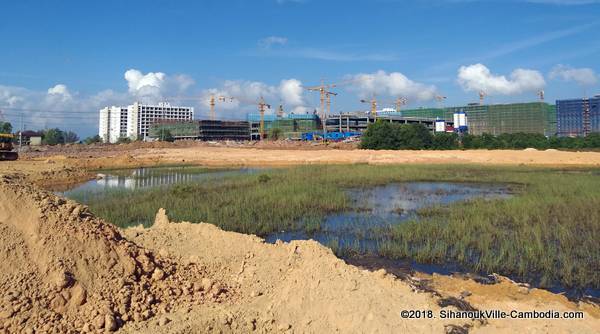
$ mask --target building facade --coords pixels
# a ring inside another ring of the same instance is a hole
[[[185,121],[192,121],[194,117],[194,111],[193,107],[172,106],[168,103],[160,103],[156,105],[149,105],[136,102],[132,105],[128,106],[127,119],[127,137],[133,140],[141,139],[142,140],[146,139],[149,135],[150,126],[157,121],[162,120]]]
[[[556,101],[557,124],[557,132],[559,136],[570,137],[586,136],[592,133],[600,133],[600,95],[596,95],[595,97],[591,98],[569,99]]]
[[[115,143],[122,137],[126,137],[127,131],[127,108],[114,106],[106,107],[100,110],[99,125],[99,135],[104,143]]]
[[[156,105],[146,104],[142,104],[137,102],[127,107],[118,107],[114,106],[101,109],[99,116],[99,134],[103,142],[112,143],[116,143],[121,138],[127,137],[132,140],[143,140],[147,138],[149,134],[150,125],[161,120],[188,121],[193,121],[194,109],[190,107],[172,106],[167,103],[160,103]]]
[[[530,103],[520,103],[485,105],[473,104],[459,107],[437,108],[411,109],[402,111],[402,116],[407,117],[416,117],[437,118],[447,120],[451,120],[454,114],[463,110],[466,114],[469,134],[480,135],[484,133],[495,135],[506,133],[538,133],[547,136],[555,136],[557,131],[556,111],[554,106],[543,102],[532,102]]]

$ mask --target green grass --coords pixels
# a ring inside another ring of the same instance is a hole
[[[400,224],[377,232],[386,237],[379,250],[381,255],[392,258],[410,258],[423,263],[443,263],[448,261],[460,264],[472,270],[512,275],[523,280],[537,281],[543,286],[558,282],[567,287],[600,287],[600,170],[574,169],[570,171],[524,167],[500,167],[423,165],[385,166],[352,165],[348,166],[311,166],[266,171],[260,175],[244,175],[198,184],[190,183],[167,188],[133,191],[114,191],[88,198],[88,202],[93,212],[119,226],[151,222],[159,207],[166,208],[172,220],[201,221],[210,222],[228,230],[264,235],[275,231],[301,229],[308,233],[320,230],[320,220],[325,214],[347,209],[351,202],[342,189],[349,187],[365,187],[393,182],[414,181],[477,182],[509,184],[519,194],[507,200],[478,200],[420,210],[421,219]],[[343,253],[352,253],[352,249],[344,249]],[[297,224],[303,219],[307,224]]]

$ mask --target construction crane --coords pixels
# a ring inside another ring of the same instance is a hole
[[[435,96],[435,100],[436,100],[438,104],[438,108],[444,107],[443,106],[444,101],[448,98],[446,96],[438,95]]]
[[[258,103],[258,107],[260,114],[260,138],[262,141],[265,137],[264,124],[264,118],[265,110],[271,108],[271,105],[266,103],[263,97],[261,96],[259,101]]]
[[[371,107],[370,114],[373,115],[375,122],[377,119],[377,100],[375,94],[373,94],[373,97],[369,100],[361,99],[360,102],[363,103],[370,103]]]
[[[396,112],[400,112],[402,106],[407,104],[408,100],[406,98],[402,97],[399,97],[395,100]]]
[[[210,117],[212,121],[216,120],[216,116],[215,109],[216,102],[227,102],[225,101],[233,102],[234,98],[233,97],[221,96],[216,96],[213,94],[211,94],[209,99],[210,111]]]
[[[484,101],[484,99],[487,95],[488,94],[484,91],[483,90],[479,91],[479,102],[480,100],[479,104],[482,105],[483,105]]]
[[[545,93],[544,90],[539,90],[537,94],[540,99],[541,102],[544,102],[545,97]]]
[[[327,96],[333,93],[328,90],[335,87],[337,87],[337,84],[325,84],[323,79],[322,81],[321,79],[321,85],[317,86],[307,87],[305,87],[306,90],[311,91],[318,91],[320,94],[320,112],[325,120],[326,116],[325,105],[328,97]]]

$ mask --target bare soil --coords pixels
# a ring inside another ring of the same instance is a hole
[[[328,249],[311,240],[271,245],[257,237],[222,231],[211,224],[170,223],[164,211],[158,211],[156,224],[147,230],[139,227],[121,231],[90,213],[86,207],[42,190],[36,185],[79,182],[93,176],[90,169],[147,166],[186,163],[225,166],[279,165],[325,163],[371,163],[375,164],[422,163],[525,164],[551,166],[600,166],[600,153],[588,152],[524,151],[369,151],[327,147],[271,147],[250,148],[243,143],[170,143],[83,146],[79,145],[49,148],[27,153],[18,161],[0,163],[0,333],[45,333],[122,331],[134,333],[263,332],[316,333],[340,332],[423,333],[600,333],[600,308],[594,304],[569,301],[563,296],[517,284],[501,276],[497,285],[482,285],[468,278],[416,273],[397,277],[383,270],[371,271],[347,264]],[[576,320],[440,319],[439,311],[460,309],[538,311],[584,311],[585,318]],[[399,315],[402,310],[432,310],[438,317],[434,319],[404,319]]]

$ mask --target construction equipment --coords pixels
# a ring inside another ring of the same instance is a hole
[[[480,100],[479,104],[482,105],[484,104],[484,99],[487,95],[488,94],[484,91],[482,90],[480,91],[479,92],[479,102]]]
[[[539,90],[537,94],[540,99],[541,102],[544,102],[545,97],[545,93],[544,90]]]
[[[360,102],[363,103],[370,103],[371,105],[371,107],[370,114],[373,115],[375,122],[377,119],[377,100],[375,94],[373,94],[373,97],[369,100],[361,99]]]
[[[270,105],[266,103],[263,97],[261,96],[259,101],[258,103],[258,107],[260,114],[260,137],[262,141],[265,137],[264,124],[264,117],[265,111],[268,107],[269,110],[271,107]]]
[[[328,97],[326,96],[332,92],[327,91],[332,88],[337,87],[337,84],[325,84],[323,79],[322,81],[321,79],[321,85],[317,86],[307,87],[304,88],[310,91],[318,91],[320,94],[320,111],[322,114],[324,120],[326,117],[325,104]]]
[[[12,134],[8,134],[0,133],[0,161],[5,160],[10,160],[10,161],[19,159],[18,158],[18,153],[13,151],[13,148],[12,141],[14,137]]]
[[[210,109],[210,116],[211,120],[216,120],[215,106],[217,101],[220,102],[227,102],[225,101],[233,102],[234,98],[233,97],[221,96],[216,96],[212,93],[209,99]]]

